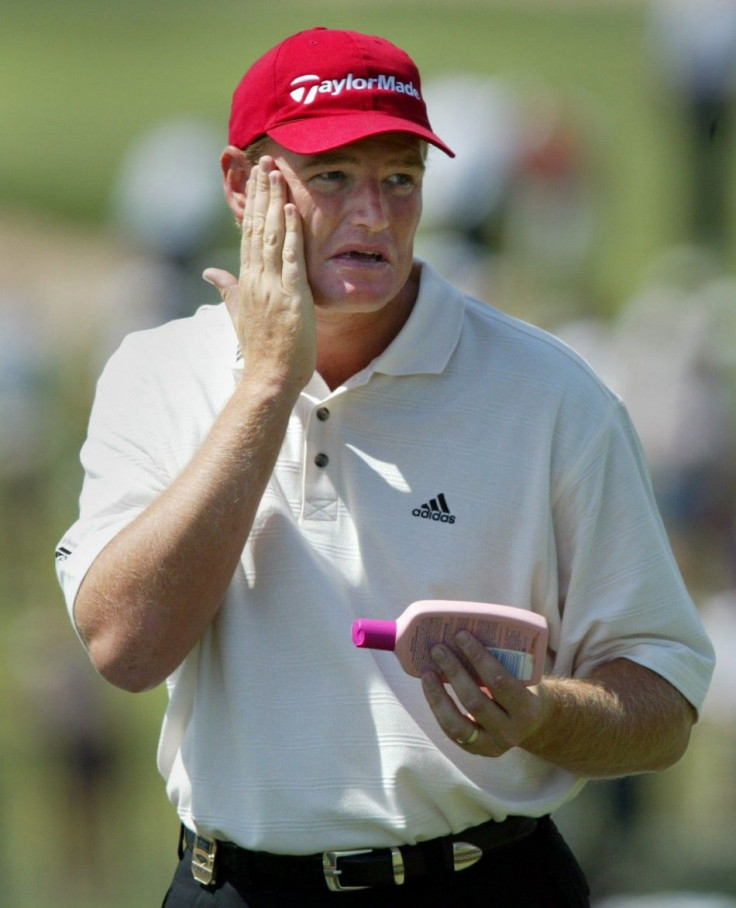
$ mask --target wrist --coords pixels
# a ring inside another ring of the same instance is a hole
[[[523,748],[540,757],[544,757],[550,743],[551,731],[559,727],[559,714],[561,710],[560,698],[556,695],[557,680],[553,679],[543,678],[534,690],[537,715],[536,719],[522,744]]]
[[[233,395],[248,402],[252,405],[282,405],[291,411],[308,379],[302,380],[290,374],[287,370],[270,369],[260,368],[243,370]]]

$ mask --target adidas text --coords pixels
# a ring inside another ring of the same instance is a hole
[[[457,518],[451,513],[446,500],[444,494],[440,493],[437,497],[431,499],[420,507],[413,509],[412,514],[413,516],[438,522],[450,524],[454,524]]]

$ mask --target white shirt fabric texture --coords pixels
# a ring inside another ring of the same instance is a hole
[[[586,781],[517,748],[494,760],[471,755],[443,735],[424,700],[419,680],[404,673],[394,653],[357,649],[351,642],[351,623],[359,617],[394,619],[415,600],[442,599],[499,603],[536,611],[550,623],[547,674],[585,677],[600,663],[622,656],[660,673],[699,709],[713,668],[712,648],[677,569],[655,503],[639,443],[622,402],[596,378],[584,361],[557,339],[457,291],[424,264],[418,301],[402,331],[378,358],[332,393],[316,373],[301,394],[235,576],[217,617],[168,682],[169,699],[157,759],[171,800],[187,827],[254,849],[290,854],[416,843],[511,814],[546,815],[573,797]],[[100,376],[82,460],[85,471],[79,519],[59,543],[58,572],[71,615],[77,590],[88,568],[106,543],[169,485],[197,449],[240,377],[236,335],[224,305],[204,305],[192,317],[128,336]]]

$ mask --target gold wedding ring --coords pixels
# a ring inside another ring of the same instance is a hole
[[[479,736],[479,727],[475,724],[473,728],[469,734],[462,738],[455,740],[461,746],[467,747],[475,743]]]

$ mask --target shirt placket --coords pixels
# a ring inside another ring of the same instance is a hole
[[[339,455],[336,406],[334,400],[318,403],[311,411],[307,427],[303,465],[303,519],[311,521],[336,521],[338,511],[338,497],[334,479]]]

